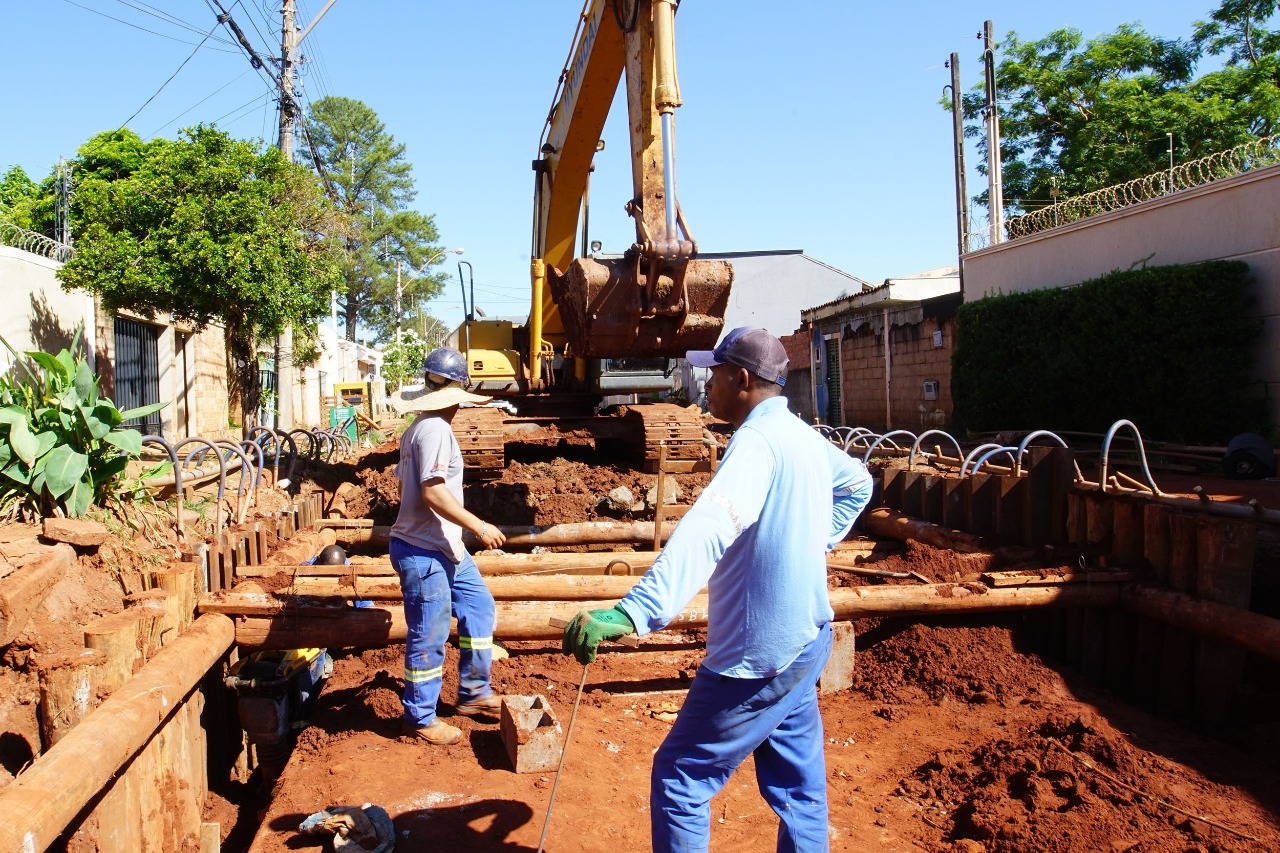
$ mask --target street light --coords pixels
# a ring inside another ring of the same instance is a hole
[[[401,343],[401,310],[402,292],[401,261],[398,257],[397,262],[396,309],[396,343],[398,347]],[[437,251],[423,263],[410,279],[411,280],[421,274],[422,270],[431,265],[435,260],[448,254],[463,255],[464,249],[462,247]]]

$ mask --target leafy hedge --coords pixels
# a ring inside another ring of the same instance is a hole
[[[964,304],[958,310],[952,381],[957,423],[972,431],[1039,428],[1100,432],[1120,418],[1132,420],[1148,436],[1169,440],[1223,443],[1239,432],[1264,430],[1267,411],[1252,382],[1253,348],[1261,332],[1261,321],[1249,315],[1252,301],[1248,266],[1240,261],[1218,261],[1189,265],[1156,267],[1114,272],[1074,287],[995,296]]]

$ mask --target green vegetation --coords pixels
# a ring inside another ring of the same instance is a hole
[[[1265,428],[1265,410],[1250,381],[1253,347],[1261,332],[1260,321],[1250,318],[1249,271],[1242,261],[1217,261],[1192,265],[1155,267],[1113,273],[1070,287],[990,297],[961,305],[956,314],[957,329],[952,378],[957,422],[970,431],[1047,429],[1100,432],[1119,419],[1133,420],[1146,436],[1168,440],[1224,444],[1233,434]]]
[[[74,517],[84,515],[91,505],[104,505],[110,499],[132,491],[125,474],[129,459],[140,455],[142,435],[136,430],[121,427],[122,422],[157,411],[167,404],[162,403],[120,412],[109,398],[99,396],[98,381],[86,360],[65,349],[55,356],[42,352],[26,352],[29,362],[22,359],[4,342],[16,362],[11,372],[0,378],[0,493],[0,512],[28,512],[43,516],[58,514]],[[151,469],[144,477],[160,476],[172,466],[167,461]]]
[[[1087,41],[1076,28],[1059,29],[1037,40],[1024,40],[1011,31],[1000,44],[997,72],[1005,204],[1013,212],[1027,212],[1063,199],[1167,169],[1171,139],[1175,163],[1194,159],[1278,132],[1280,121],[1280,33],[1264,26],[1276,13],[1277,0],[1224,0],[1208,21],[1195,24],[1192,39],[1167,39],[1148,34],[1139,25],[1125,25]],[[983,98],[980,87],[963,97],[967,136],[976,138],[985,158],[986,147],[981,122]],[[1208,55],[1226,55],[1226,66],[1197,76],[1196,65]]]
[[[327,312],[330,291],[339,284],[333,246],[323,236],[342,232],[342,219],[324,200],[314,176],[305,169],[286,162],[276,150],[233,139],[216,129],[199,126],[183,131],[176,140],[156,139],[145,143],[128,129],[101,133],[82,146],[73,164],[77,187],[72,206],[77,254],[58,274],[64,285],[100,295],[105,310],[129,309],[150,318],[162,313],[200,328],[213,323],[225,326],[232,383],[233,408],[249,414],[239,422],[252,426],[260,389],[254,343],[290,325],[311,322]],[[29,204],[36,230],[51,234],[52,182],[46,180],[36,201]]]
[[[342,284],[339,289],[339,307],[345,319],[345,337],[354,342],[358,324],[371,331],[379,342],[393,341],[397,320],[397,262],[402,263],[400,305],[404,316],[420,297],[429,298],[441,290],[443,279],[431,276],[414,276],[415,271],[439,254],[438,235],[433,218],[408,209],[416,195],[410,162],[405,158],[406,146],[396,142],[373,110],[359,100],[330,96],[314,101],[308,114],[308,129],[327,176],[329,195],[346,216],[349,226],[340,237]]]

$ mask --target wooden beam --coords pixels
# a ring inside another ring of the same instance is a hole
[[[981,575],[983,581],[994,587],[1042,586],[1075,583],[1123,583],[1133,581],[1135,576],[1130,572],[1090,572],[1086,573],[1045,570],[1036,574],[1026,574],[1018,572],[988,572]]]
[[[0,850],[44,850],[50,847],[85,807],[97,797],[185,701],[214,664],[227,652],[234,638],[233,622],[223,615],[204,615],[72,730],[0,792]]]
[[[883,586],[830,590],[830,600],[837,620],[882,616],[913,616],[955,613],[973,613],[1044,607],[1110,606],[1116,603],[1119,593],[1116,585],[1031,587],[989,590],[979,585],[938,584],[913,586]],[[371,608],[351,608],[338,601],[328,615],[287,613],[283,615],[236,615],[236,643],[253,649],[281,649],[315,647],[376,647],[405,640],[404,608],[397,605],[382,605]],[[550,618],[569,619],[581,609],[612,608],[617,599],[591,601],[498,602],[496,636],[511,640],[555,640],[561,634],[547,624]],[[668,626],[674,629],[701,628],[707,625],[708,597],[696,596]]]
[[[903,540],[915,540],[934,547],[953,550],[963,553],[974,553],[984,550],[979,537],[967,532],[940,527],[931,523],[917,520],[889,509],[877,508],[863,515],[866,530],[874,535]]]

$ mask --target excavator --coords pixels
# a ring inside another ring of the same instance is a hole
[[[725,260],[700,258],[676,194],[674,112],[682,104],[676,75],[674,26],[678,0],[587,0],[532,164],[535,178],[531,268],[531,309],[526,325],[474,317],[474,305],[449,342],[467,356],[473,390],[511,403],[517,418],[494,407],[463,409],[453,421],[470,478],[501,475],[505,421],[570,423],[599,437],[621,439],[643,453],[646,467],[654,471],[660,455],[667,469],[691,469],[708,454],[699,415],[667,403],[626,405],[621,416],[601,417],[597,410],[604,397],[649,394],[670,389],[673,360],[691,349],[712,349],[720,336],[733,278],[733,267]],[[578,229],[595,153],[603,148],[600,137],[624,71],[629,122],[633,195],[624,208],[634,221],[636,240],[619,259],[590,256],[585,228]]]

